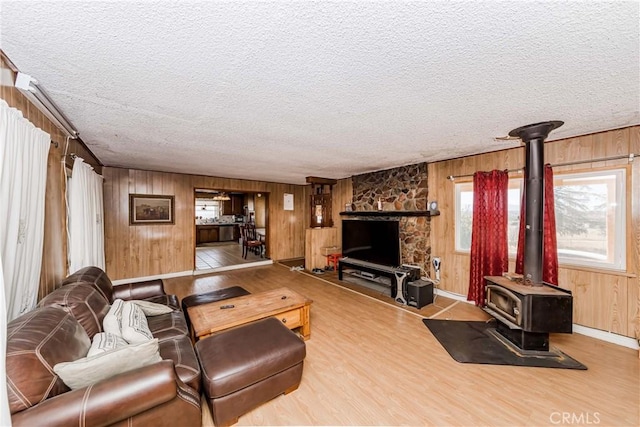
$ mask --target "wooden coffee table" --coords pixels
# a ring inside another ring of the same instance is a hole
[[[200,305],[188,308],[188,313],[191,324],[191,335],[194,342],[205,337],[220,331],[238,326],[257,320],[269,317],[277,317],[286,326],[290,329],[298,329],[304,340],[308,340],[310,336],[310,306],[312,301],[288,288],[284,287],[276,289]]]

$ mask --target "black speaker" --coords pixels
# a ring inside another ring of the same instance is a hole
[[[418,266],[407,264],[403,264],[397,269],[403,271],[407,273],[407,280],[412,281],[420,280],[421,268]]]
[[[421,280],[415,280],[407,283],[407,304],[411,306],[415,307],[419,309],[429,304],[433,303],[433,283]]]

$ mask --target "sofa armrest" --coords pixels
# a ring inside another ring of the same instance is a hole
[[[176,375],[172,361],[166,360],[157,363],[120,374],[87,387],[70,391],[46,400],[28,409],[12,415],[12,426],[70,426],[79,425],[104,426],[116,423],[172,400],[178,393],[178,384],[182,384]]]
[[[148,280],[150,281],[135,282],[113,286],[113,299],[134,300],[138,300],[161,295],[165,295],[163,283],[161,279]]]

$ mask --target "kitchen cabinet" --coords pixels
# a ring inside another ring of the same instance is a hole
[[[231,197],[230,200],[226,200],[222,202],[222,214],[225,215],[231,215],[232,213],[232,205],[233,197]]]
[[[219,225],[196,225],[196,245],[206,243],[215,242],[219,241]]]
[[[244,215],[243,205],[244,207],[244,196],[242,195],[232,194],[234,195],[230,195],[230,200],[223,202],[223,215]]]
[[[242,195],[233,195],[232,200],[233,204],[232,209],[234,215],[244,215],[244,196]]]

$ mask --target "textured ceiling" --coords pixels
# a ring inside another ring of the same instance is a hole
[[[412,2],[195,2],[161,1],[10,2],[1,1],[1,48],[21,71],[38,79],[80,132],[82,139],[105,165],[303,184],[306,176],[336,178],[413,163],[428,162],[518,146],[518,142],[497,142],[492,139],[522,125],[547,120],[564,120],[565,125],[551,134],[550,140],[640,123],[639,88],[639,2],[536,2],[530,1]]]

